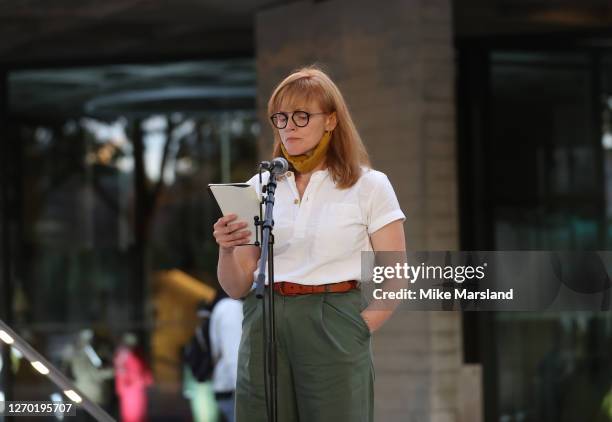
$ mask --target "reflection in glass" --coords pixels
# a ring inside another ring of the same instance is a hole
[[[487,199],[492,208],[494,249],[499,250],[585,250],[607,249],[611,246],[610,215],[612,169],[607,165],[607,221],[603,217],[600,166],[601,146],[598,142],[594,116],[602,111],[594,108],[593,93],[593,63],[587,53],[539,52],[500,52],[491,54],[491,110],[490,135],[487,140],[490,144],[486,166],[489,177]],[[492,340],[483,354],[491,353],[485,371],[488,380],[495,380],[484,387],[489,392],[488,414],[501,421],[573,422],[602,420],[602,404],[609,396],[612,404],[612,359],[612,320],[609,312],[591,313],[520,313],[500,312],[479,317],[489,330],[482,337]],[[610,139],[609,112],[604,110],[604,147]],[[608,148],[603,155],[610,162]]]
[[[612,345],[612,317],[609,313],[568,312],[562,313],[500,313],[496,315],[496,328],[505,334],[497,341],[500,395],[500,418],[504,415],[515,418],[522,413],[524,421],[554,422],[595,421],[602,420],[600,410],[605,397],[611,392],[612,361],[609,356]],[[529,347],[525,347],[525,338],[529,338]]]
[[[604,177],[605,206],[606,230],[606,236],[607,242],[604,249],[612,249],[612,96],[604,96],[602,127],[602,147],[603,155]],[[612,84],[606,88],[612,92]],[[609,69],[612,70],[612,65]]]
[[[490,166],[490,193],[494,203],[495,249],[596,249],[600,246],[600,234],[602,227],[600,208],[601,200],[598,188],[597,158],[598,152],[593,142],[592,116],[594,112],[591,105],[591,74],[586,55],[569,53],[515,53],[492,53],[491,72],[491,126],[492,160],[495,164]]]
[[[229,60],[221,62],[206,62],[22,71],[11,74],[11,131],[22,152],[15,162],[21,177],[15,275],[11,282],[14,293],[12,314],[16,330],[30,340],[44,355],[74,378],[71,357],[80,331],[91,330],[101,368],[111,367],[114,353],[126,331],[135,333],[153,372],[151,415],[178,417],[189,407],[181,398],[181,373],[180,348],[190,339],[196,324],[195,306],[199,300],[211,301],[218,284],[216,278],[217,247],[212,236],[212,224],[219,217],[217,207],[207,192],[207,184],[226,180],[245,181],[254,174],[259,128],[254,109],[254,67],[251,60]],[[30,373],[34,369],[21,367],[15,371],[15,399],[41,400],[49,394]],[[106,407],[117,416],[118,406],[111,379],[105,379],[96,388]],[[67,79],[73,84],[71,91],[62,88]]]

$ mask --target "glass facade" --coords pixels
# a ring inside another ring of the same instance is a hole
[[[571,51],[543,47],[498,49],[489,46],[463,48],[460,75],[461,90],[473,90],[471,99],[462,102],[461,141],[466,149],[463,178],[463,198],[464,232],[469,231],[462,249],[527,250],[606,250],[612,246],[609,211],[611,204],[608,136],[609,112],[608,99],[610,70],[605,52],[575,49]],[[609,356],[612,344],[612,318],[609,312],[576,312],[540,313],[498,312],[464,316],[464,328],[468,361],[481,362],[484,368],[485,413],[487,421],[515,422],[602,421],[612,416],[605,408],[611,399],[612,361]]]
[[[598,128],[593,126],[593,116],[601,111],[594,109],[592,101],[593,84],[588,58],[585,54],[540,53],[499,53],[491,54],[491,135],[493,160],[489,161],[490,177],[488,181],[494,205],[492,216],[494,223],[495,249],[504,250],[519,249],[595,249],[606,246],[601,242],[605,222],[601,214],[602,199],[597,160],[600,156]]]
[[[610,416],[605,404],[610,398],[610,388],[612,376],[612,360],[609,352],[612,347],[612,314],[608,312],[566,312],[562,313],[495,313],[493,324],[496,336],[497,397],[498,410],[493,420],[504,421],[541,421],[548,422],[607,421]]]
[[[608,53],[602,56],[602,70],[601,74],[602,80],[602,120],[601,124],[602,128],[601,145],[602,145],[604,169],[603,170],[605,201],[606,237],[607,242],[605,246],[606,251],[612,249],[612,53]]]
[[[53,362],[83,385],[88,384],[98,394],[100,404],[116,415],[117,405],[111,369],[116,348],[126,333],[135,333],[155,380],[149,395],[151,416],[166,421],[190,412],[183,396],[181,350],[194,333],[197,303],[212,300],[218,285],[216,278],[217,247],[212,236],[212,225],[220,213],[207,191],[207,183],[246,180],[255,172],[258,125],[255,113],[255,73],[252,59],[148,65],[128,65],[12,72],[8,78],[10,124],[7,129],[12,150],[10,164],[19,178],[13,182],[18,195],[1,209],[15,209],[11,224],[16,230],[11,256],[13,266],[10,320],[13,327]],[[13,369],[12,398],[39,400],[53,393],[53,386],[40,383],[40,375],[23,363]],[[99,362],[90,369],[78,361],[83,339],[87,339]]]

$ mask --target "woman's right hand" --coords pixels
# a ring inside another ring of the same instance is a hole
[[[237,214],[229,214],[226,216],[219,218],[212,228],[214,228],[213,235],[220,248],[221,251],[228,252],[232,252],[235,246],[242,245],[248,243],[250,238],[251,232],[248,230],[243,230],[249,225],[246,222],[237,220]]]

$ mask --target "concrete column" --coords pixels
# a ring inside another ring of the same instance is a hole
[[[456,250],[459,246],[456,162],[455,150],[454,61],[452,43],[452,17],[450,0],[387,0],[383,4],[365,0],[330,0],[322,2],[297,2],[261,11],[256,15],[256,41],[258,84],[258,112],[263,128],[259,146],[262,156],[269,156],[273,137],[267,121],[266,104],[274,86],[292,70],[311,63],[320,64],[340,86],[376,169],[386,172],[393,184],[407,219],[405,226],[408,250]],[[448,312],[409,312],[401,310],[374,336],[376,379],[376,421],[421,421],[452,422],[460,420],[459,377],[462,366],[461,314]]]

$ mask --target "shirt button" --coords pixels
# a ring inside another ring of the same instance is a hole
[[[296,198],[294,201],[294,204],[298,204],[299,202],[298,198],[297,200]]]

